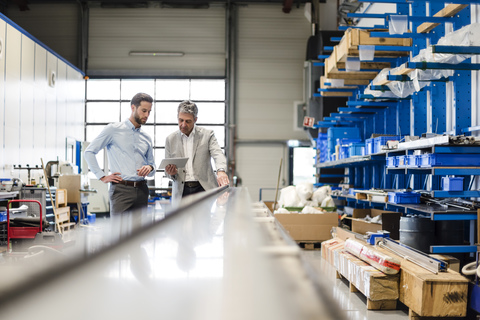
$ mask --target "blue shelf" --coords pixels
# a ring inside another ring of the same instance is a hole
[[[349,107],[351,108],[345,107],[340,107],[339,106],[338,111],[343,112],[362,113],[376,113],[383,112],[384,110],[384,108],[361,108]]]
[[[468,191],[453,191],[433,190],[435,191],[431,191],[431,193],[433,197],[444,198],[461,198],[476,197],[480,197],[480,191],[474,191],[476,190]]]
[[[431,251],[433,254],[454,253],[473,253],[477,252],[477,247],[476,245],[468,246],[450,245],[446,246],[434,245],[436,246],[431,246]]]
[[[433,54],[434,53],[442,53],[461,54],[480,54],[480,46],[459,46],[437,45],[433,45],[431,46]]]
[[[407,68],[416,69],[432,69],[455,70],[480,70],[480,64],[468,63],[462,63],[456,64],[446,63],[424,62],[407,62],[406,66]]]

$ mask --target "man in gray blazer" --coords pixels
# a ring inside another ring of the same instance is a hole
[[[226,158],[219,145],[213,131],[195,125],[198,113],[198,108],[194,102],[187,100],[180,103],[177,112],[179,130],[171,134],[166,138],[165,151],[165,158],[189,157],[185,168],[178,168],[174,165],[167,165],[165,171],[168,177],[173,180],[173,201],[181,197],[229,184],[228,176],[226,173]],[[211,165],[211,158],[213,158],[216,166],[216,176]]]

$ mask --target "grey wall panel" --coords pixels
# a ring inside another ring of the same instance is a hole
[[[1,125],[0,134],[0,149],[5,150],[4,148],[5,142],[4,138],[5,128],[5,61],[6,61],[5,57],[6,23],[2,20],[0,20],[0,42],[2,46],[0,53],[0,127]],[[0,174],[4,168],[5,160],[5,152],[0,152]]]
[[[337,23],[338,17],[337,13],[338,7],[338,0],[327,0],[323,3],[319,3],[318,14],[318,18],[319,30],[337,30],[338,22]]]
[[[275,188],[277,182],[280,158],[284,158],[283,165],[281,187],[288,183],[288,158],[286,140],[292,139],[307,140],[307,135],[302,131],[293,131],[293,102],[303,100],[303,68],[306,52],[307,41],[311,33],[311,25],[304,16],[303,8],[293,8],[289,14],[284,14],[276,4],[268,4],[256,5],[251,4],[238,10],[238,60],[236,98],[235,104],[237,115],[237,139],[241,141],[249,141],[249,143],[239,143],[235,146],[236,162],[236,173],[242,180],[242,185],[247,187],[253,200],[259,200],[259,188]],[[264,141],[255,145],[255,141]]]
[[[207,9],[180,9],[164,8],[136,9],[114,9],[90,8],[88,71],[87,75],[132,75],[185,76],[225,76],[225,9],[220,6]],[[185,52],[184,57],[141,57],[129,56],[129,51],[144,51]]]
[[[46,99],[47,75],[47,51],[39,45],[35,43],[35,61],[34,102],[34,147],[37,154],[44,151],[46,147]],[[45,158],[44,161],[48,161]]]
[[[306,133],[293,130],[293,110],[292,106],[294,101],[302,100],[303,72],[303,64],[305,57],[306,44],[311,32],[310,24],[304,16],[303,9],[293,9],[289,14],[285,14],[274,5],[250,5],[239,9],[238,82],[236,106],[238,121],[237,133],[238,139],[291,139],[307,139]]]
[[[56,95],[56,108],[57,112],[56,125],[56,140],[57,154],[61,155],[60,159],[63,160],[65,159],[65,139],[67,136],[66,132],[67,116],[67,109],[66,98],[67,92],[66,69],[66,64],[61,61],[57,61],[57,80],[55,85],[57,94]]]
[[[0,177],[18,177],[27,182],[27,170],[9,170],[14,165],[41,165],[40,159],[47,161],[65,158],[65,139],[68,134],[78,140],[83,140],[84,112],[84,84],[83,75],[77,70],[35,41],[28,35],[8,23],[0,15],[0,39],[5,39],[4,46],[4,53],[0,53],[0,122],[2,126],[0,138],[1,145],[0,156],[1,163],[0,170]],[[55,85],[49,86],[50,72],[55,72],[56,78]],[[39,170],[34,170],[31,177],[37,179],[44,174]]]
[[[20,163],[20,108],[20,85],[21,63],[21,34],[15,29],[9,25],[7,25],[6,47],[5,54],[6,63],[5,88],[5,163],[17,164]]]
[[[33,36],[74,65],[78,65],[78,49],[79,11],[79,5],[76,3],[66,4],[68,3],[57,3],[53,6],[50,4],[34,4],[28,3],[29,10],[25,11],[20,11],[16,5],[8,6],[5,15]]]
[[[45,157],[50,160],[55,159],[57,155],[61,155],[60,151],[60,147],[57,143],[57,104],[56,97],[57,93],[56,86],[54,88],[47,84],[46,89],[46,142]],[[57,67],[58,59],[54,56],[47,52],[47,80],[53,70],[57,75]]]
[[[81,74],[67,65],[66,90],[69,93],[66,97],[67,112],[66,123],[66,135],[80,141],[84,141],[84,125],[85,111],[84,113],[85,82]]]
[[[280,164],[280,160],[283,159],[280,187],[284,187],[288,178],[288,173],[286,163],[286,159],[288,159],[288,149],[284,146],[277,144],[276,145],[270,144],[240,144],[236,147],[237,165],[236,173],[242,180],[242,186],[247,187],[252,201],[259,201],[259,188],[276,188],[279,172]],[[272,191],[267,191],[266,196],[268,197],[272,195]],[[273,200],[264,198],[263,200]]]
[[[34,65],[35,61],[35,43],[30,39],[22,35],[21,66],[21,81],[20,104],[19,108],[20,114],[20,149],[22,150],[21,157],[22,162],[32,165],[40,165],[40,158],[32,152],[28,152],[34,148],[33,142],[35,133],[32,129],[34,126],[34,74],[35,69]]]

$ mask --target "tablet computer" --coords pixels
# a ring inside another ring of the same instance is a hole
[[[184,168],[187,162],[188,158],[167,158],[162,160],[159,166],[159,169],[165,169],[166,166],[170,164],[176,165],[177,168]]]

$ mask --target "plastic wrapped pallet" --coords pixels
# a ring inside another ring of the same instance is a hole
[[[399,293],[398,283],[399,275],[388,275],[380,271],[354,255],[345,250],[343,251],[338,251],[338,272],[343,276],[357,289],[365,295],[367,299],[374,301],[385,300],[393,300],[398,299]]]
[[[392,81],[386,84],[393,94],[398,97],[403,98],[407,97],[414,93],[419,91],[430,83],[429,80],[436,80],[449,77],[454,75],[454,71],[445,69],[415,69],[407,75],[413,81]],[[480,46],[480,23],[473,23],[453,32],[449,33],[438,40],[437,45],[454,46]],[[410,59],[411,62],[429,62],[442,63],[459,64],[473,55],[465,54],[435,53],[430,45],[428,48],[420,50],[418,54]],[[374,84],[380,80],[386,79],[387,74],[401,74],[401,71],[406,68],[406,64],[393,69],[383,69],[372,82]],[[375,94],[383,96],[385,93],[380,93]],[[374,94],[372,90],[369,94]]]
[[[348,239],[345,243],[345,249],[350,253],[361,259],[379,270],[387,274],[396,274],[399,272],[401,263],[399,259],[380,252],[376,250],[372,247],[361,242],[353,239]]]
[[[321,248],[322,258],[326,260],[330,264],[334,265],[334,252],[337,250],[343,250],[344,248],[344,243],[346,243],[342,240],[337,238],[332,239],[321,242]]]

